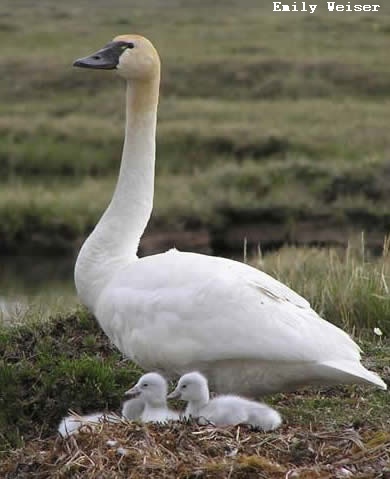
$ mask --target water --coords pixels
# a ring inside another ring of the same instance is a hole
[[[10,322],[22,319],[30,314],[38,314],[44,317],[54,313],[68,311],[75,307],[78,303],[74,286],[73,276],[74,258],[70,257],[10,256],[2,256],[0,260],[0,319]]]

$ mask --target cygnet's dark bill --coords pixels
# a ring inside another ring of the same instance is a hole
[[[179,390],[175,389],[174,391],[169,394],[168,393],[167,399],[177,399],[181,397],[181,392]]]
[[[140,395],[141,393],[141,389],[139,388],[140,387],[136,385],[124,393],[124,396],[127,397],[135,397]]]

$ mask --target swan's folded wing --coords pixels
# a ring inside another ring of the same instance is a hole
[[[112,312],[99,315],[112,318],[104,325],[101,316],[99,319],[106,331],[120,349],[134,359],[141,358],[144,367],[160,364],[167,369],[201,360],[208,361],[236,359],[251,359],[271,361],[320,361],[332,359],[359,360],[359,348],[346,333],[322,319],[312,310],[304,299],[276,280],[248,266],[228,260],[187,253],[172,252],[139,260],[130,273],[126,270],[109,289],[107,301],[114,305]]]
[[[221,260],[226,262],[226,268],[239,277],[248,284],[251,284],[259,289],[263,294],[268,295],[277,301],[287,301],[297,306],[304,308],[310,308],[309,302],[297,293],[284,284],[267,274],[251,266],[239,262],[221,258],[216,260]]]

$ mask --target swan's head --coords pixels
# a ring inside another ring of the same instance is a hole
[[[150,41],[142,36],[141,35],[121,35],[116,37],[101,49],[89,56],[76,60],[73,65],[78,67],[96,69],[112,70],[116,69],[120,76],[127,80],[140,81],[147,81],[159,76],[160,68],[160,61],[158,53]]]
[[[139,396],[147,403],[151,404],[164,402],[166,399],[168,388],[166,380],[159,374],[154,372],[143,375],[135,385],[124,394],[127,396]]]
[[[192,372],[184,375],[180,378],[175,390],[170,394],[169,393],[168,398],[176,398],[181,399],[188,402],[191,401],[204,401],[209,399],[209,393],[208,382],[205,376],[198,372]]]

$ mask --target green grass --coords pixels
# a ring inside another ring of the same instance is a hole
[[[7,443],[14,445],[24,440],[43,434],[53,433],[61,418],[70,409],[82,412],[110,407],[118,409],[123,393],[135,380],[139,373],[135,366],[123,360],[118,352],[109,344],[108,340],[95,321],[84,312],[78,311],[77,313],[60,316],[44,321],[38,317],[32,318],[16,327],[10,328],[2,326],[0,332],[0,381],[2,390],[0,414],[0,441],[3,449]]]
[[[0,250],[7,251],[29,248],[29,239],[34,232],[34,247],[46,252],[73,249],[92,227],[109,199],[119,162],[123,137],[123,83],[111,72],[79,71],[71,67],[72,60],[96,49],[120,32],[140,32],[150,37],[160,51],[163,62],[161,101],[159,114],[156,206],[152,228],[180,230],[204,226],[211,234],[211,247],[230,232],[232,216],[240,223],[253,224],[265,232],[249,242],[275,242],[275,230],[266,235],[270,216],[281,229],[276,242],[306,242],[292,232],[301,229],[300,217],[310,218],[311,232],[307,237],[310,243],[333,243],[328,236],[322,237],[318,225],[323,219],[344,244],[350,233],[366,230],[369,245],[379,243],[389,226],[387,207],[390,197],[388,185],[390,67],[386,54],[390,31],[390,9],[384,4],[379,14],[327,14],[321,6],[314,15],[274,14],[270,2],[249,0],[210,3],[206,0],[193,7],[175,0],[162,4],[154,0],[132,2],[131,10],[125,0],[113,0],[110,10],[100,1],[91,9],[88,3],[73,0],[62,6],[46,0],[29,9],[21,2],[5,1],[0,27],[2,47],[1,69],[8,73],[0,77],[0,165],[3,183],[0,192]]]
[[[348,237],[361,231],[367,231],[366,242],[370,248],[379,250],[390,227],[390,217],[387,206],[388,174],[386,167],[374,161],[361,162],[357,167],[347,162],[337,165],[313,163],[297,155],[288,161],[282,158],[266,161],[247,158],[238,162],[219,160],[206,169],[196,168],[191,175],[184,173],[159,175],[156,180],[155,204],[153,215],[147,230],[149,236],[160,230],[171,232],[168,246],[177,245],[176,233],[188,229],[208,229],[211,247],[217,252],[241,251],[244,238],[252,245],[260,244],[267,247],[287,242],[301,244],[329,244],[346,245]],[[108,203],[115,184],[115,178],[110,175],[104,178],[60,179],[23,182],[16,178],[4,186],[0,192],[0,233],[2,250],[10,252],[73,252],[94,226]]]

